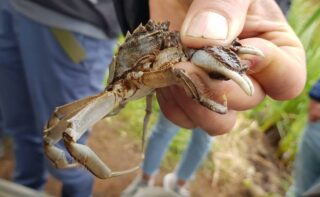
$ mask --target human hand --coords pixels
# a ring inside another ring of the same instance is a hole
[[[311,122],[315,122],[320,121],[320,102],[315,100],[311,99],[309,105],[309,121]]]
[[[196,66],[189,63],[182,63],[175,65],[185,70],[213,100],[221,100],[221,95],[227,95],[229,112],[223,116],[205,108],[186,96],[182,88],[175,86],[159,89],[157,95],[162,111],[170,120],[179,125],[186,128],[200,127],[212,135],[222,134],[230,130],[236,122],[236,112],[253,108],[263,100],[266,95],[277,100],[283,100],[290,99],[298,95],[303,89],[306,79],[306,72],[305,53],[301,43],[287,22],[279,7],[274,0],[194,0],[150,0],[150,17],[156,21],[170,20],[171,28],[175,30],[180,30],[182,42],[189,47],[201,47],[211,45],[228,45],[238,36],[242,44],[258,48],[264,53],[265,57],[251,56],[243,56],[249,63],[249,75],[254,85],[255,91],[254,96],[248,96],[232,81],[219,81],[209,78],[207,74]]]

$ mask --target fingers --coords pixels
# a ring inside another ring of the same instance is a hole
[[[181,37],[184,44],[190,47],[198,47],[217,44],[221,45],[225,45],[230,43],[239,35],[242,30],[245,23],[248,8],[252,2],[249,0],[233,1],[235,0],[218,0],[214,1],[202,0],[194,0],[189,9],[182,26],[181,31]]]
[[[164,113],[164,115],[174,123],[184,128],[191,128],[189,129],[196,127],[195,123],[189,118],[187,114],[185,114],[181,107],[176,104],[176,100],[175,98],[177,95],[171,93],[170,88],[159,88],[156,95],[162,112]]]
[[[170,29],[173,30],[179,31],[179,29],[180,29],[185,16],[190,5],[192,0],[185,0],[181,1],[177,0],[160,0],[162,1],[156,0],[149,0],[150,18],[155,21],[161,22],[166,21],[170,21]]]
[[[157,91],[157,95],[160,106],[162,111],[166,117],[176,124],[181,126],[185,128],[189,128],[200,127],[211,135],[219,135],[227,132],[234,126],[236,119],[236,112],[231,110],[226,114],[222,115],[214,112],[200,105],[195,101],[186,95],[184,91],[181,87],[172,86]],[[169,102],[165,99],[170,99]],[[169,96],[173,94],[175,96]]]
[[[257,56],[251,56],[247,58],[251,63],[250,72],[251,76],[259,83],[267,95],[275,99],[280,100],[290,99],[295,97],[301,93],[304,87],[306,79],[306,64],[305,59],[304,52],[303,48],[298,46],[295,42],[291,41],[292,45],[290,47],[290,44],[277,46],[276,44],[271,42],[264,39],[256,38],[247,38],[249,39],[240,40],[243,44],[259,48],[263,52],[266,57],[262,58]],[[290,37],[288,34],[285,38]],[[288,40],[286,43],[290,43]]]
[[[258,104],[264,99],[265,95],[264,91],[260,86],[255,80],[251,78],[253,85],[254,89],[254,93],[252,96],[248,96],[242,89],[238,84],[231,80],[226,81],[216,80],[209,77],[207,73],[197,66],[190,63],[180,63],[174,66],[185,70],[186,74],[191,77],[192,80],[198,88],[199,92],[209,98],[218,102],[223,103],[225,96],[228,104],[228,109],[239,111],[245,110],[254,107]]]
[[[235,38],[239,36],[242,44],[258,48],[264,53],[265,57],[263,58],[251,55],[241,55],[241,59],[247,60],[249,64],[249,74],[255,90],[253,96],[247,96],[239,86],[231,80],[227,81],[222,81],[212,80],[204,71],[192,64],[185,63],[177,64],[177,67],[184,69],[198,87],[200,92],[215,101],[223,103],[223,94],[227,97],[230,112],[224,116],[215,113],[203,107],[185,95],[181,89],[170,87],[158,91],[158,98],[162,109],[165,115],[174,122],[184,127],[190,128],[198,126],[214,134],[225,131],[233,126],[235,117],[235,111],[249,109],[255,106],[263,100],[266,94],[275,99],[279,100],[290,99],[298,95],[303,89],[306,79],[306,63],[304,50],[299,40],[287,23],[279,8],[273,0],[243,0],[239,1],[229,0],[216,0],[212,1],[204,0],[194,0],[189,8],[175,14],[162,14],[161,18],[168,18],[179,21],[184,18],[181,29],[181,38],[184,45],[195,48],[213,45],[229,45]],[[174,30],[180,27],[181,23],[174,22]],[[213,120],[214,124],[208,123],[207,120]],[[225,126],[225,119],[229,125]],[[171,18],[169,16],[175,16]]]
[[[274,31],[275,28],[280,29],[278,28],[283,28],[283,26],[288,26],[287,21],[279,6],[277,5],[276,1],[272,0],[255,0],[250,6],[248,11],[247,12],[246,22],[242,32],[241,33],[239,37],[253,37],[258,36],[263,33],[268,32]]]
[[[187,96],[181,87],[174,86],[157,90],[157,96],[162,111],[172,122],[185,128],[189,128],[200,127],[212,135],[218,135],[229,131],[235,123],[236,119],[236,112],[234,111],[249,109],[255,106],[262,101],[265,96],[264,92],[256,81],[253,78],[253,83],[255,90],[254,94],[252,96],[248,96],[236,83],[230,80],[228,81],[220,81],[211,79],[206,72],[205,72],[200,68],[190,63],[180,63],[174,66],[179,68],[184,69],[186,74],[191,77],[192,80],[198,88],[197,90],[203,95],[223,104],[224,98],[222,97],[227,97],[229,112],[224,115],[219,114],[208,109],[200,105],[191,98]]]

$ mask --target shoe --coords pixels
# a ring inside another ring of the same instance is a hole
[[[164,177],[163,184],[164,189],[168,191],[172,191],[178,194],[179,196],[184,197],[190,197],[191,195],[189,190],[184,186],[179,186],[177,183],[177,178],[175,174],[173,173],[169,173]]]
[[[139,189],[147,187],[150,187],[154,185],[154,178],[151,178],[148,182],[144,180],[143,181],[142,175],[138,175],[126,189],[122,192],[121,197],[132,197],[136,194]]]

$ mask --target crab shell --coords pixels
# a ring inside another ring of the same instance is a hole
[[[142,61],[141,57],[146,57],[151,54],[156,55],[160,50],[164,49],[165,38],[171,36],[169,35],[173,32],[169,32],[169,22],[161,23],[158,24],[151,21],[149,21],[145,26],[141,25],[131,34],[128,32],[126,36],[125,42],[121,45],[120,45],[118,53],[113,61],[114,67],[114,75],[111,83],[120,78],[126,73],[132,70],[137,66],[140,61]]]

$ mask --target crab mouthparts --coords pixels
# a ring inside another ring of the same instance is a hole
[[[252,96],[254,92],[254,87],[252,82],[250,78],[244,73],[235,71],[235,70],[230,69],[227,65],[220,61],[219,61],[205,51],[201,50],[199,50],[192,55],[191,62],[204,69],[205,71],[218,73],[226,77],[227,78],[232,80],[239,85],[242,89],[247,95]],[[235,65],[238,66],[240,65]]]

